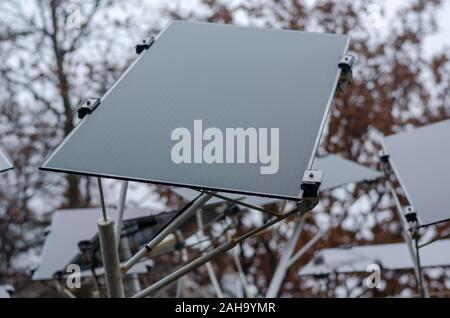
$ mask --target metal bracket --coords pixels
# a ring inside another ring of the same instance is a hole
[[[98,98],[89,98],[82,103],[77,112],[78,114],[78,118],[83,119],[87,114],[91,114],[98,106],[100,103],[100,99]]]
[[[317,198],[318,196],[320,186],[322,182],[323,175],[323,171],[317,170],[305,170],[304,174],[302,179],[301,188],[303,191],[302,197],[303,199],[308,198]]]
[[[88,240],[83,240],[78,242],[78,246],[79,250],[82,254],[90,252],[92,248],[92,242]]]
[[[409,222],[407,223],[417,223],[417,214],[413,206],[410,205],[405,208],[405,212],[404,212],[406,220]]]
[[[155,40],[155,36],[154,38],[153,36],[143,40],[141,44],[136,45],[135,50],[136,48],[136,54],[138,54],[142,53],[143,50],[149,49],[152,44],[153,44]]]
[[[351,55],[352,54],[347,54],[340,59],[338,63],[338,66],[341,70],[341,72],[337,88],[341,92],[346,90],[352,83],[353,79],[352,70],[353,64],[355,60],[355,56]]]
[[[385,164],[389,163],[390,156],[387,154],[383,152],[381,152],[379,156],[380,162],[383,163],[387,163]]]
[[[419,228],[418,223],[417,214],[413,206],[412,205],[405,207],[405,213],[404,211],[405,218],[408,223],[410,228],[411,236],[417,241],[420,237]]]

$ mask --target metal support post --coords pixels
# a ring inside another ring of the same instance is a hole
[[[277,267],[270,283],[266,294],[266,298],[272,298],[277,297],[289,267],[289,260],[290,260],[294,250],[299,238],[302,231],[303,222],[297,222],[294,228],[294,232],[287,244],[287,246],[281,256]]]
[[[124,298],[124,292],[120,268],[120,264],[116,242],[116,238],[114,228],[114,221],[107,218],[102,185],[100,177],[98,179],[98,183],[103,217],[97,221],[99,238],[102,257],[109,298]]]
[[[128,181],[122,181],[121,184],[119,197],[119,201],[117,215],[117,222],[115,228],[116,239],[116,243],[119,245],[121,241],[120,239],[122,227],[124,212],[127,193],[128,185]]]

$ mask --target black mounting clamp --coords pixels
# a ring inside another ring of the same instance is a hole
[[[379,158],[381,163],[388,164],[389,162],[390,155],[389,157],[389,155],[383,152],[381,154],[380,152]]]
[[[353,75],[352,68],[355,60],[355,56],[350,54],[347,54],[340,59],[338,63],[338,66],[341,70],[340,78],[339,79],[337,89],[342,92],[346,90],[352,83],[353,79]]]
[[[78,242],[78,246],[79,250],[82,254],[90,252],[93,246],[92,247],[92,242],[89,240],[83,240]]]
[[[87,114],[91,114],[98,106],[100,103],[100,99],[98,98],[89,98],[83,102],[77,111],[78,115],[78,118],[83,119]]]
[[[417,214],[413,206],[410,205],[405,208],[405,218],[409,225],[412,237],[417,240],[420,238],[420,237]]]
[[[314,199],[318,197],[319,193],[319,189],[322,182],[323,175],[323,171],[317,170],[310,170],[306,169],[304,173],[302,180],[301,187],[302,192],[303,190],[302,197],[304,199]]]
[[[380,151],[379,156],[378,154],[380,166],[382,171],[384,172],[385,176],[389,176],[389,175],[391,171],[390,160],[389,162],[390,158],[389,154],[385,153],[384,151]]]
[[[155,40],[155,36],[154,38],[153,36],[143,40],[141,44],[136,45],[135,50],[136,48],[136,54],[138,54],[142,53],[143,50],[149,49],[152,44],[153,44]]]

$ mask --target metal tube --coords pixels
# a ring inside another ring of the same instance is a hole
[[[252,298],[253,296],[250,291],[247,280],[240,261],[239,256],[238,256],[236,247],[231,251],[235,265],[238,271],[239,276],[244,292],[245,296],[248,298]]]
[[[133,298],[141,298],[145,297],[161,288],[166,286],[171,283],[188,273],[192,270],[204,264],[212,259],[217,256],[222,254],[232,248],[237,244],[236,241],[229,241],[207,253],[193,261],[185,265],[179,269],[173,272],[159,281],[150,286],[133,296]]]
[[[417,261],[417,265],[419,273],[419,290],[421,298],[429,297],[430,296],[426,295],[425,289],[423,281],[423,275],[421,265],[419,249],[418,245],[418,240],[416,237],[415,241],[416,257]]]
[[[288,265],[289,267],[293,264],[301,257],[316,243],[327,233],[327,230],[322,230],[317,233],[316,233],[314,237],[307,242],[289,261]]]
[[[403,236],[406,242],[410,255],[413,262],[416,279],[419,285],[419,289],[424,291],[425,297],[429,297],[428,289],[425,285],[425,281],[423,279],[423,274],[421,273],[419,261],[418,259],[417,248],[415,250],[415,245],[411,236],[407,231],[408,227],[408,224],[403,212],[403,209],[397,194],[390,181],[388,181],[389,190],[393,198],[396,207],[396,211],[402,225],[402,230]]]
[[[123,218],[128,186],[128,181],[122,181],[120,190],[117,217],[117,222],[115,228],[116,243],[119,245],[121,241],[120,238],[122,227]],[[132,256],[130,254],[127,258]]]
[[[133,295],[139,291],[141,289],[138,274],[134,273],[132,274],[128,274],[124,276],[123,281],[124,287],[124,291],[126,295]],[[119,256],[123,259],[127,259],[132,256],[129,242],[129,238],[125,236],[125,237],[121,238],[121,240],[119,236],[120,241],[119,246]]]
[[[103,191],[102,182],[100,177],[98,177],[97,180],[98,180],[98,184],[100,197],[101,205],[103,219],[106,223],[107,219],[107,215],[106,212],[104,196]]]
[[[224,296],[217,278],[211,263],[209,261],[205,264],[209,278],[212,284],[216,294],[218,298],[223,298]],[[204,237],[204,226],[201,212],[200,210],[196,213],[199,235],[201,241]]]
[[[147,242],[146,246],[139,251],[133,256],[123,265],[122,270],[125,273],[157,245],[168,235],[174,231],[183,223],[196,212],[196,210],[204,205],[212,196],[208,194],[202,194],[193,204],[177,217],[165,228],[148,243]]]
[[[267,214],[277,217],[283,216],[281,215],[283,214],[276,212],[272,211],[253,205],[244,202],[239,200],[245,199],[245,196],[241,197],[243,198],[233,199],[228,197],[217,193],[213,193],[208,191],[202,191],[202,192],[223,200],[226,201],[240,205],[249,209],[251,209]]]
[[[108,292],[108,296],[111,298],[124,298],[124,291],[120,269],[120,265],[117,246],[115,241],[114,222],[113,220],[109,220],[99,219],[97,222],[99,233],[99,239],[107,286]]]
[[[61,293],[69,298],[76,298],[75,295],[66,288],[63,288],[58,280],[55,280],[55,284],[57,291]]]
[[[289,261],[292,255],[301,233],[302,229],[303,222],[297,222],[295,225],[294,232],[292,236],[288,242],[287,246],[281,257],[272,279],[270,283],[266,294],[266,298],[272,298],[277,297],[289,267]]]

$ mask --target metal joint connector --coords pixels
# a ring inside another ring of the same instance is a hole
[[[83,119],[86,115],[90,114],[97,108],[100,103],[100,99],[98,98],[89,98],[83,102],[79,108],[77,112],[78,114],[78,118]]]

